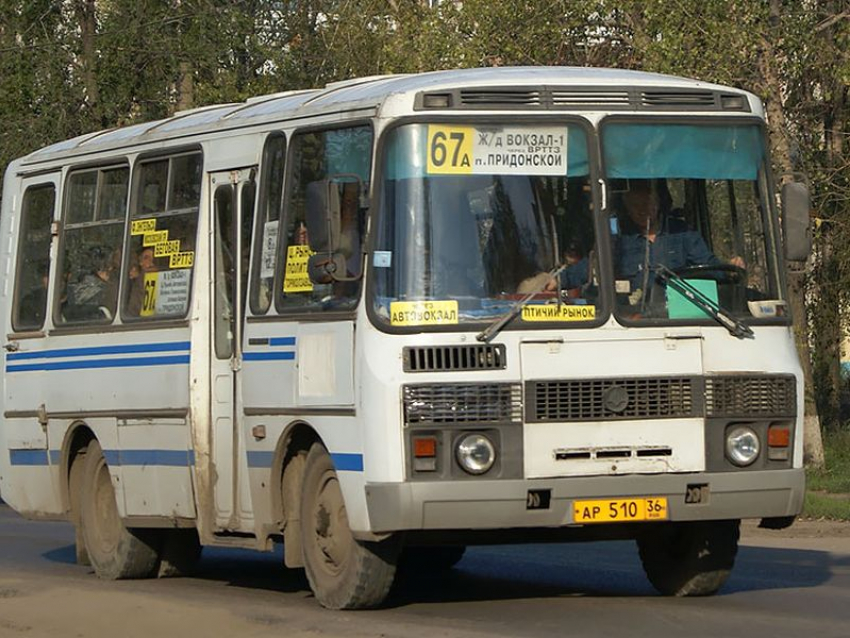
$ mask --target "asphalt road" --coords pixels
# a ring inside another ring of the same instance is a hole
[[[301,571],[283,569],[280,555],[243,551],[206,548],[197,577],[165,580],[107,582],[98,580],[88,568],[74,565],[73,532],[68,524],[25,521],[0,504],[0,636],[67,638],[264,637],[393,637],[416,638],[507,636],[683,636],[845,638],[850,635],[850,534],[811,538],[745,533],[735,572],[719,595],[698,599],[674,599],[657,596],[645,579],[633,544],[624,542],[471,548],[458,566],[445,578],[428,581],[412,578],[399,585],[385,609],[365,612],[331,612],[321,609],[311,595]]]

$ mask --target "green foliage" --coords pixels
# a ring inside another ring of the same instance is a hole
[[[822,519],[850,521],[850,497],[840,497],[811,492],[806,492],[802,516],[806,518],[815,519]]]
[[[826,434],[824,438],[825,458],[825,469],[809,470],[807,474],[807,486],[810,491],[814,491],[850,495],[850,430],[847,429]]]
[[[562,65],[622,67],[674,74],[747,88],[765,99],[776,173],[795,171],[809,176],[815,215],[821,221],[815,258],[806,282],[818,406],[828,422],[839,423],[842,382],[838,374],[839,347],[850,308],[850,106],[850,0],[702,0],[698,2],[659,0],[473,0],[433,2],[421,0],[0,0],[0,110],[5,116],[0,132],[0,170],[13,158],[50,143],[90,131],[168,116],[178,109],[247,99],[251,95],[317,86],[350,77],[493,65]]]

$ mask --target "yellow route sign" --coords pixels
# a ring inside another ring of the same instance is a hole
[[[391,325],[400,326],[458,324],[458,302],[454,300],[438,301],[392,302],[390,306]]]
[[[541,304],[529,304],[523,306],[521,318],[526,322],[556,322],[589,321],[595,319],[595,306],[591,305]]]

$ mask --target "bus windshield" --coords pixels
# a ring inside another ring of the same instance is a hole
[[[399,126],[388,133],[384,151],[380,221],[376,249],[372,256],[375,280],[374,311],[379,318],[393,326],[456,324],[490,321],[507,311],[514,303],[530,295],[528,307],[548,306],[559,294],[558,282],[549,274],[563,264],[587,262],[586,277],[561,294],[561,307],[569,308],[571,321],[585,324],[596,317],[596,244],[589,179],[587,135],[577,124],[547,123],[531,125],[457,125],[415,124]],[[524,311],[522,320],[536,319]]]
[[[773,228],[765,172],[765,154],[760,127],[753,125],[704,125],[615,121],[602,127],[602,150],[608,197],[607,213],[611,230],[617,313],[624,320],[708,320],[706,308],[692,302],[680,284],[695,290],[711,305],[739,319],[781,316],[784,312]]]

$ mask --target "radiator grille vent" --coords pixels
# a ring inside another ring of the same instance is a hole
[[[651,108],[668,108],[702,110],[713,110],[718,108],[714,93],[710,91],[680,91],[658,90],[644,90],[641,95],[641,102],[644,107]]]
[[[630,106],[630,93],[625,90],[552,90],[551,95],[551,100],[554,107],[583,109],[596,108],[626,108]]]
[[[744,376],[706,377],[706,416],[717,417],[766,416],[796,416],[796,384],[794,376]]]
[[[527,384],[527,404],[526,420],[535,422],[630,419],[641,418],[680,418],[697,416],[693,398],[693,383],[691,378],[649,378],[645,379],[616,379],[561,381],[532,381]]]
[[[501,344],[492,345],[488,344],[476,344],[472,345],[407,347],[403,350],[403,363],[404,371],[409,372],[471,371],[480,370],[504,369],[506,365],[505,345]]]
[[[502,90],[494,89],[469,89],[460,91],[460,105],[465,106],[480,107],[527,106],[532,107],[541,105],[541,95],[539,91],[518,89],[514,90],[506,89]]]
[[[446,109],[543,109],[584,110],[689,111],[729,111],[750,112],[749,102],[745,94],[689,88],[625,87],[610,85],[588,86],[537,86],[506,87],[502,86],[446,89],[432,92],[417,93],[415,104],[416,110]]]
[[[440,385],[408,385],[403,388],[404,414],[405,424],[410,426],[427,425],[520,422],[522,417],[522,406],[521,387],[517,384],[444,384]]]

